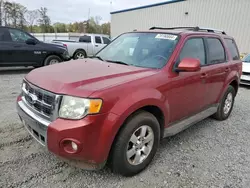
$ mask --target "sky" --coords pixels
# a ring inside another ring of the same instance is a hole
[[[105,22],[110,21],[110,12],[130,8],[146,5],[167,1],[165,0],[112,0],[112,5],[110,4],[111,0],[10,0],[19,3],[25,6],[30,10],[38,9],[41,7],[48,7],[48,14],[50,17],[52,23],[58,22],[71,23],[69,22],[82,21],[88,19],[89,11],[90,8],[90,16],[101,16],[102,18],[101,22]]]

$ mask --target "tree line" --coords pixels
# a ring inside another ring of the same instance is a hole
[[[21,29],[33,33],[55,33],[53,32],[60,33],[70,32],[83,33],[81,32],[91,33],[110,34],[110,22],[106,23],[100,24],[101,18],[100,16],[92,17],[90,19],[79,22],[69,23],[70,24],[63,23],[59,23],[59,22],[52,24],[51,20],[48,14],[48,8],[42,7],[36,10],[29,10],[21,4],[15,2],[11,2],[3,0],[0,0],[0,26],[8,26]]]

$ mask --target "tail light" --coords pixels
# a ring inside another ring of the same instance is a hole
[[[63,44],[63,45],[67,50],[67,44]]]

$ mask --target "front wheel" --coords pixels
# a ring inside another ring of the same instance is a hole
[[[62,61],[60,57],[55,55],[51,55],[49,56],[45,59],[44,64],[45,66],[50,65],[56,64],[61,62]]]
[[[137,174],[143,170],[149,165],[156,153],[159,144],[160,136],[160,126],[158,121],[155,116],[150,113],[142,111],[135,114],[130,118],[127,121],[120,132],[114,144],[112,152],[111,161],[111,167],[114,172],[120,174],[124,176],[132,176]]]
[[[221,121],[227,119],[231,113],[233,108],[235,96],[236,94],[235,88],[230,85],[229,86],[221,101],[217,111],[216,114],[213,115],[214,118]]]

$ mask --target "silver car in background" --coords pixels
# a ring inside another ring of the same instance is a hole
[[[242,60],[243,61],[242,68],[241,84],[246,85],[250,85],[250,54],[246,55]]]
[[[110,43],[110,39],[108,35],[96,34],[84,34],[80,36],[75,40],[58,40],[56,39],[51,42],[56,43],[60,43],[67,47],[70,57],[74,59],[80,59],[93,56],[104,47],[108,44]]]

